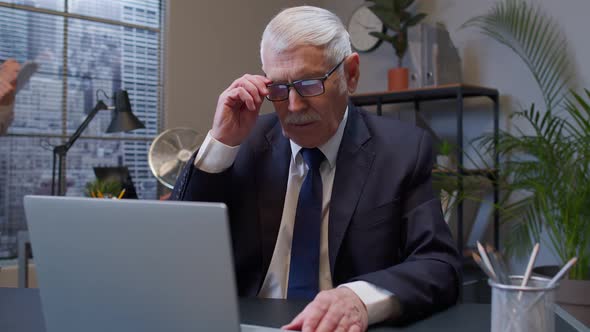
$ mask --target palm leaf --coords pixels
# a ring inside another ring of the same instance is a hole
[[[529,108],[513,113],[511,117],[523,119],[528,128],[516,126],[513,133],[501,131],[498,136],[485,135],[477,139],[482,149],[488,153],[498,152],[501,158],[500,173],[498,184],[505,197],[504,202],[497,206],[510,233],[505,241],[505,248],[515,254],[527,253],[533,241],[540,241],[542,232],[547,234],[547,246],[564,262],[576,255],[583,264],[577,264],[570,273],[570,277],[580,279],[589,277],[590,245],[590,157],[590,90],[578,94],[568,88],[573,72],[567,52],[566,40],[552,19],[545,15],[537,6],[528,4],[525,0],[502,0],[486,14],[467,21],[463,27],[477,27],[484,33],[514,51],[525,63],[542,92],[545,106],[543,111],[533,104]]]
[[[503,217],[503,224],[510,235],[505,240],[506,255],[523,258],[530,252],[530,249],[537,240],[534,235],[538,225],[534,222],[522,222],[523,216],[530,219],[532,202],[531,197],[526,197],[512,203],[501,205],[499,207]]]
[[[480,29],[482,33],[487,35],[513,50],[525,63],[541,90],[547,110],[550,111],[554,109],[560,104],[568,90],[573,71],[566,53],[567,45],[566,40],[554,21],[549,17],[536,5],[532,5],[523,0],[503,0],[494,6],[487,14],[475,17],[464,23],[462,27],[475,27]]]
[[[575,120],[575,124],[568,127],[570,131],[576,138],[587,142],[588,136],[590,132],[590,91],[586,89],[585,91],[586,97],[588,101],[584,100],[584,96],[572,91],[573,99],[568,99],[566,103],[566,110],[569,115]]]

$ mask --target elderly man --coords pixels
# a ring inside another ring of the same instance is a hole
[[[14,115],[13,111],[15,98],[16,82],[20,66],[14,59],[9,59],[0,65],[0,135],[4,135],[12,122]]]
[[[359,77],[359,56],[351,51],[348,33],[335,15],[323,9],[305,6],[286,9],[273,18],[264,31],[261,44],[262,69],[266,76],[246,74],[234,81],[219,97],[212,128],[202,146],[179,177],[171,198],[179,200],[224,202],[229,209],[237,282],[240,295],[270,298],[307,299],[312,302],[285,328],[307,331],[362,331],[375,322],[415,320],[454,304],[459,294],[460,272],[458,255],[431,186],[431,141],[422,130],[385,117],[378,117],[348,104],[348,96],[356,90]],[[259,116],[259,110],[265,98],[272,102],[277,113]]]

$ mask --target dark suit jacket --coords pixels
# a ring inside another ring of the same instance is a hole
[[[356,280],[363,280],[390,291],[398,297],[403,309],[402,320],[413,320],[450,306],[456,302],[460,285],[460,268],[458,254],[448,228],[443,219],[439,200],[435,196],[431,185],[432,153],[431,141],[423,130],[386,117],[378,117],[350,105],[348,119],[338,154],[329,215],[329,261],[334,286]],[[223,202],[228,205],[238,288],[240,296],[256,296],[263,282],[271,260],[281,221],[291,155],[290,143],[282,134],[281,126],[275,114],[260,116],[253,131],[241,146],[233,166],[220,174],[211,174],[200,171],[193,166],[194,155],[178,179],[170,199],[180,200]]]

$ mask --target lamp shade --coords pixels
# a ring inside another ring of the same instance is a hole
[[[120,90],[115,93],[114,98],[115,104],[115,108],[112,115],[112,120],[109,126],[105,132],[110,133],[125,131],[129,131],[142,128],[145,128],[145,125],[132,113],[131,106],[127,92],[124,90]]]

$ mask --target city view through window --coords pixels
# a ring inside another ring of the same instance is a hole
[[[105,134],[111,119],[110,111],[100,112],[67,154],[66,163],[66,196],[84,196],[86,184],[95,179],[93,166],[127,166],[140,199],[155,199],[157,192],[157,181],[149,170],[147,155],[151,140],[157,135],[160,124],[161,92],[161,60],[163,0],[21,0],[17,1],[0,1],[0,62],[13,57],[22,64],[27,61],[35,61],[40,67],[28,83],[17,95],[14,120],[6,136],[0,136],[0,258],[16,256],[16,233],[26,227],[22,196],[29,194],[51,194],[53,146],[61,144],[76,130],[99,99],[112,106],[114,101],[109,99],[116,90],[127,89],[134,114],[145,124],[146,128],[122,134]]]

